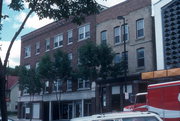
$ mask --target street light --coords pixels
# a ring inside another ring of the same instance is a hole
[[[126,46],[125,33],[125,18],[122,16],[117,16],[118,21],[119,20],[123,20],[123,35],[124,33],[123,38],[124,52],[124,65],[123,63],[124,67],[124,74],[125,88],[125,95],[127,92],[127,81],[126,83],[127,79],[127,64],[126,51]],[[126,98],[125,97],[125,99],[126,99]]]

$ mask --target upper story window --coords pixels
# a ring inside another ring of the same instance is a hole
[[[60,92],[61,90],[62,85],[62,81],[60,79],[56,79],[58,80],[54,81],[53,86],[53,91],[56,92]]]
[[[125,37],[125,41],[129,40],[129,35],[128,24],[125,24],[125,36],[124,33],[124,24],[122,27],[122,36],[123,34],[122,38],[123,36],[123,42],[124,40],[124,35]]]
[[[121,30],[119,26],[117,27],[115,27],[114,30],[114,43],[117,44],[121,42]]]
[[[72,53],[68,53],[68,59],[71,61],[73,58]]]
[[[90,84],[89,80],[78,79],[78,88],[81,89],[85,89],[90,88]]]
[[[141,48],[137,49],[137,66],[140,67],[144,67],[145,63],[144,65],[144,48]]]
[[[90,25],[89,24],[84,26],[83,26],[79,28],[78,33],[79,40],[83,40],[89,38],[90,38]]]
[[[67,80],[67,91],[72,91],[72,80]]]
[[[106,44],[107,42],[107,31],[105,30],[106,31],[102,31],[101,34],[101,44]]]
[[[60,34],[54,37],[54,48],[62,47],[63,45],[63,34]]]
[[[35,68],[37,69],[39,66],[39,62],[36,62]]]
[[[25,58],[31,57],[31,46],[29,45],[30,46],[26,46],[25,49]]]
[[[46,39],[46,51],[49,51],[50,49],[50,39]]]
[[[25,65],[25,67],[28,71],[30,69],[30,65]]]
[[[137,38],[145,37],[144,36],[144,19],[140,19],[136,21],[136,33],[137,35],[136,34]]]
[[[45,93],[48,93],[49,91],[49,81],[46,81],[45,84]]]
[[[121,62],[121,57],[120,53],[116,53],[115,57],[114,58],[114,63],[116,64]]]
[[[72,44],[73,42],[73,31],[72,30],[68,30],[67,33],[68,40],[68,44]]]
[[[35,51],[37,55],[38,54],[40,53],[40,42],[36,42],[35,48],[37,49]]]

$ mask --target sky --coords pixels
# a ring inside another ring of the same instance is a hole
[[[27,14],[28,10],[27,9],[24,11],[19,12],[15,12],[9,9],[7,6],[11,1],[12,0],[4,0],[3,7],[3,15],[7,15],[10,17],[2,21],[3,27],[0,36],[1,37],[0,44],[1,48],[0,53],[1,60],[4,61],[5,55],[10,42],[15,33],[18,29],[24,19]],[[12,67],[18,66],[20,63],[20,56],[21,36],[26,34],[32,31],[50,23],[54,21],[53,20],[47,19],[39,20],[38,16],[34,14],[30,16],[30,17],[25,25],[24,29],[22,31],[15,42],[11,50],[10,56],[9,59],[9,66]],[[95,0],[99,3],[105,6],[110,7],[126,0]],[[27,8],[27,5],[24,6]]]

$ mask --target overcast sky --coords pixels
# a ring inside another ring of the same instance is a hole
[[[27,14],[27,11],[15,12],[13,11],[8,9],[7,6],[10,2],[12,0],[5,0],[3,4],[3,14],[9,15],[9,18],[6,19],[2,21],[3,26],[3,30],[1,31],[1,35],[0,35],[2,39],[0,41],[1,48],[0,52],[0,56],[2,59],[3,62],[7,49],[9,45],[9,40],[10,42],[12,38],[15,33],[21,24]],[[15,67],[15,66],[20,64],[20,37],[30,32],[43,26],[52,22],[54,21],[52,20],[47,19],[39,20],[37,15],[34,14],[31,16],[30,17],[25,25],[25,27],[21,33],[18,37],[14,44],[10,54],[9,63],[10,67]],[[110,7],[126,0],[95,0],[99,3],[105,6]]]

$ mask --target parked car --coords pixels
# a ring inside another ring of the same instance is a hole
[[[115,113],[101,114],[84,117],[76,118],[74,118],[69,121],[163,121],[157,114],[150,112],[121,112],[119,113]]]
[[[8,121],[15,121],[12,119],[8,118]],[[0,121],[2,121],[2,118],[0,116]]]

